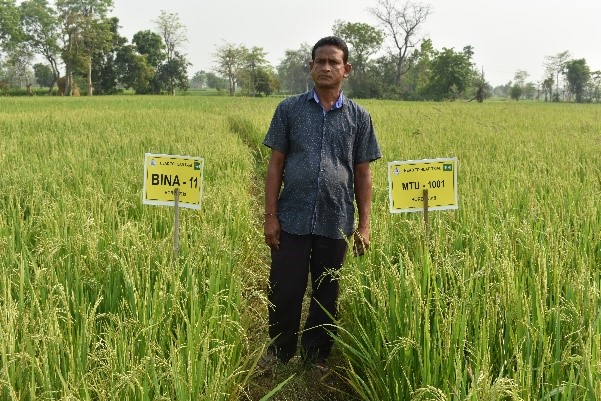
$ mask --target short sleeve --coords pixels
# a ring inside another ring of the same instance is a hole
[[[375,133],[371,117],[367,111],[363,111],[361,118],[360,128],[358,133],[356,147],[355,145],[354,164],[360,164],[376,160],[382,157]]]
[[[288,137],[289,126],[285,104],[282,102],[277,106],[271,121],[269,129],[263,141],[263,144],[268,147],[284,153],[288,153],[289,144]]]

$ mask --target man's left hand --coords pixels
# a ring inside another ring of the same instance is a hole
[[[353,236],[353,251],[356,256],[362,256],[369,248],[370,244],[369,229],[359,228],[354,231]]]

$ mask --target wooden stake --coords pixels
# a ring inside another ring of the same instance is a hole
[[[174,194],[175,198],[174,199],[174,267],[177,267],[178,254],[179,242],[179,188],[174,188]]]
[[[429,240],[429,210],[428,193],[428,189],[424,189],[423,192],[423,204],[424,212],[423,210],[424,215],[425,231],[425,239],[426,245],[428,244]]]

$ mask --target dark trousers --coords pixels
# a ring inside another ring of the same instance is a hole
[[[338,274],[344,260],[347,244],[344,239],[335,239],[314,235],[297,235],[281,232],[279,250],[271,252],[272,261],[269,279],[269,334],[272,341],[270,347],[281,361],[288,361],[296,352],[303,300],[307,285],[309,273],[311,277],[312,291],[308,315],[301,336],[302,355],[309,360],[327,358],[333,345],[333,339],[328,332],[335,332],[333,318],[337,318],[337,302],[339,290]]]

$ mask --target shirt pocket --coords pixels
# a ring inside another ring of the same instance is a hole
[[[339,124],[339,128],[335,131],[335,137],[333,143],[333,153],[336,157],[336,158],[345,163],[351,163],[352,165],[353,160],[356,126],[347,122]]]

